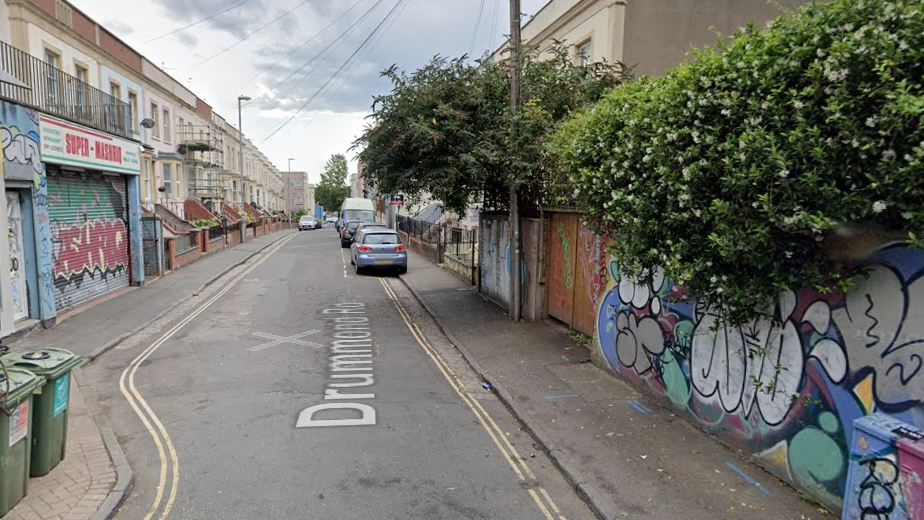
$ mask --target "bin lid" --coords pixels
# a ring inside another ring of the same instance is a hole
[[[51,348],[44,348],[40,350],[25,352],[14,352],[3,355],[2,359],[5,364],[23,368],[47,379],[55,379],[82,362],[82,358],[65,349]]]
[[[27,370],[14,367],[10,367],[7,363],[6,370],[0,369],[0,402],[7,408],[12,408],[28,398],[35,388],[45,383],[45,379]]]

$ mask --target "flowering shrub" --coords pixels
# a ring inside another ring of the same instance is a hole
[[[640,274],[659,268],[672,279],[687,286],[691,296],[703,297],[726,310],[731,321],[742,321],[767,304],[785,287],[813,286],[822,291],[843,290],[854,273],[830,255],[829,242],[854,229],[899,229],[915,244],[924,224],[924,4],[918,0],[835,0],[828,4],[810,5],[768,24],[764,30],[748,27],[659,78],[644,78],[612,90],[599,104],[567,121],[546,149],[567,174],[575,201],[598,231],[613,236],[612,252],[623,269]]]

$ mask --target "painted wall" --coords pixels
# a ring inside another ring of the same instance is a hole
[[[78,63],[87,68],[89,72],[87,83],[99,89],[98,76],[98,63],[96,59],[76,48],[70,43],[64,41],[54,35],[35,25],[30,25],[28,35],[29,53],[44,61],[46,47],[52,49],[60,55],[61,61],[59,68],[73,76],[77,73],[75,64]],[[108,86],[101,90],[108,91]]]
[[[28,181],[32,184],[30,208],[23,208],[31,214],[32,229],[28,232],[24,232],[24,239],[29,241],[23,245],[35,261],[33,272],[29,273],[28,284],[32,317],[43,320],[52,319],[56,313],[54,297],[54,282],[48,201],[47,181],[44,164],[41,160],[39,143],[38,112],[10,102],[0,101],[0,135],[3,147],[3,170],[4,178],[10,180]]]
[[[620,275],[612,258],[608,263],[607,289],[598,309],[595,361],[689,416],[693,421],[751,454],[757,462],[830,508],[840,509],[846,480],[854,420],[877,411],[920,428],[924,418],[924,252],[896,246],[880,250],[872,260],[868,278],[861,278],[847,295],[822,295],[807,289],[784,292],[773,309],[781,323],[755,322],[737,328],[720,324],[719,318],[705,302],[686,299],[682,290],[656,273],[648,284]]]
[[[509,261],[510,248],[508,219],[506,215],[482,214],[479,244],[479,257],[481,293],[493,301],[505,307],[509,307],[511,267]],[[538,219],[523,219],[521,229],[522,248],[520,271],[522,281],[521,316],[528,320],[541,319],[544,315],[544,292],[538,282],[540,238],[540,227]]]
[[[142,85],[113,69],[107,66],[102,66],[100,73],[104,92],[111,93],[109,85],[114,82],[120,86],[120,100],[129,104],[129,92],[136,94],[138,102],[138,120],[132,120],[131,125],[126,126],[132,130],[132,138],[141,141],[143,138],[139,124],[145,113],[145,102],[144,89]]]

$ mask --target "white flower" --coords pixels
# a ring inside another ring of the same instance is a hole
[[[780,177],[785,179],[786,178],[789,176],[790,172],[788,169],[782,169],[778,174]]]
[[[804,103],[799,100],[795,100],[793,104],[794,108],[798,110],[803,108],[804,107]]]
[[[875,202],[874,203],[872,207],[872,212],[877,214],[880,213],[886,209],[887,205],[885,202],[880,200]]]

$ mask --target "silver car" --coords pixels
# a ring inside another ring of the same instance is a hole
[[[395,269],[402,274],[407,272],[407,255],[406,246],[402,244],[399,235],[394,230],[378,227],[369,227],[356,234],[350,247],[351,263],[354,267],[358,275],[366,269],[379,268]]]

